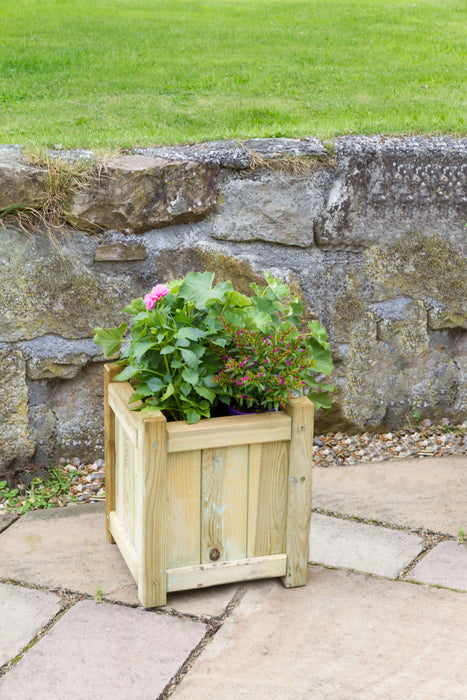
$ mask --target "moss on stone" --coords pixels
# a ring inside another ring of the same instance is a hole
[[[364,253],[365,271],[374,286],[377,299],[381,301],[405,294],[410,297],[422,299],[432,298],[442,303],[448,310],[465,323],[467,313],[464,302],[467,297],[467,268],[465,258],[460,250],[453,247],[439,235],[427,236],[419,232],[412,232],[391,245],[373,245]]]

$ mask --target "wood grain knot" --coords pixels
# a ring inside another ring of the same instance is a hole
[[[210,551],[209,556],[210,560],[213,561],[217,561],[220,557],[220,553],[218,549],[214,548]]]

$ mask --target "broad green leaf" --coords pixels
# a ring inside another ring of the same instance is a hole
[[[194,370],[197,368],[199,363],[197,355],[192,351],[188,349],[182,348],[180,352],[181,352],[183,358],[188,366],[189,367]]]
[[[138,387],[138,390],[134,391],[133,393],[128,400],[128,403],[133,403],[139,401],[143,398],[145,398],[149,396],[152,396],[152,392],[146,387]]]
[[[201,416],[198,413],[195,409],[188,409],[186,412],[186,416],[189,424],[193,424],[198,422],[199,421]]]
[[[206,399],[211,403],[213,402],[216,396],[215,392],[202,385],[197,385],[194,387],[196,392],[201,396]]]
[[[326,330],[318,321],[314,320],[310,322],[309,321],[308,326],[311,334],[322,347],[329,349],[330,345],[327,341],[328,336]]]
[[[160,402],[164,401],[172,395],[173,395],[175,390],[174,386],[171,382],[167,387],[165,392],[164,393],[160,398]]]
[[[182,375],[183,379],[188,383],[192,385],[196,385],[198,382],[199,378],[199,374],[195,371],[193,369],[187,368],[183,370]]]
[[[226,295],[229,305],[243,307],[250,306],[252,302],[250,298],[245,295],[233,290]]]
[[[200,309],[204,309],[207,301],[210,297],[212,292],[212,285],[214,278],[214,273],[208,271],[201,273],[188,273],[185,278],[184,281],[179,290],[179,295],[187,301],[191,301],[195,303],[196,308]]]
[[[188,327],[183,327],[178,330],[175,335],[176,338],[186,338],[192,340],[198,340],[207,336],[206,332],[194,327],[186,326]]]
[[[176,348],[172,346],[168,345],[166,346],[164,346],[160,352],[161,353],[159,354],[166,355],[170,354],[174,352]]]
[[[231,324],[237,328],[244,328],[246,324],[244,318],[243,313],[240,311],[236,312],[226,309],[223,315],[227,323]]]
[[[211,305],[209,304],[218,301],[224,303],[228,294],[233,291],[232,284],[228,281],[226,282],[220,282],[212,289],[209,297],[206,301],[206,305]]]
[[[165,385],[163,381],[159,378],[155,377],[150,379],[147,382],[147,386],[152,393],[158,393]]]
[[[182,382],[180,386],[180,389],[182,393],[185,397],[189,395],[193,388],[191,384],[184,382]]]
[[[176,347],[189,347],[190,345],[190,341],[186,338],[178,338],[176,341]]]
[[[315,363],[313,369],[318,373],[329,375],[333,369],[333,364],[330,350],[323,348],[321,344],[312,338],[307,338],[306,345],[310,355],[313,359]]]
[[[270,315],[257,309],[256,307],[252,306],[243,310],[244,319],[246,328],[250,330],[257,330],[264,332],[271,328],[271,319]]]
[[[173,369],[177,369],[183,367],[184,365],[181,361],[177,360],[171,359],[170,364],[172,368]]]
[[[331,409],[332,401],[332,397],[327,394],[322,394],[315,392],[310,391],[308,394],[308,397],[313,403],[316,408],[322,408],[325,410]]]
[[[133,365],[127,365],[114,379],[117,381],[126,381],[141,371],[141,368]]]
[[[118,328],[106,329],[97,326],[94,330],[94,343],[102,347],[104,352],[107,357],[119,351],[121,347],[122,339],[128,324],[122,323]]]
[[[155,342],[152,340],[145,341],[138,341],[132,349],[132,353],[134,358],[140,358],[146,351],[155,346]]]
[[[129,314],[138,314],[141,312],[146,312],[147,314],[147,309],[142,298],[135,299],[128,305],[122,311]]]

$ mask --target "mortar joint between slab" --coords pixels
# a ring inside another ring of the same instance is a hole
[[[396,580],[413,583],[420,583],[415,580],[408,579],[407,577],[417,564],[421,562],[429,552],[433,550],[441,541],[452,539],[456,539],[445,535],[422,534],[421,535],[425,543],[423,550],[405,567],[401,571],[397,577]]]
[[[0,667],[0,679],[22,659],[32,647],[34,647],[48,632],[71,608],[74,604],[74,602],[62,599],[62,604],[63,606],[48,622],[30,641],[16,656],[8,661]]]
[[[185,661],[162,691],[157,700],[167,700],[181,683],[191,668],[206,646],[211,642],[213,638],[221,628],[226,620],[239,605],[247,590],[247,586],[242,586],[237,590],[220,617],[212,617],[207,623],[207,628],[204,637],[192,651]]]
[[[339,513],[318,508],[312,508],[311,512],[313,513],[347,521],[370,525],[387,529],[406,532],[417,535],[424,538],[427,537],[439,537],[440,539],[457,539],[444,533],[436,532],[426,528],[416,528],[394,524],[384,521],[379,521],[374,519],[362,518],[364,517]]]

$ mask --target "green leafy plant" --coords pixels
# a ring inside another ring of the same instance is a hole
[[[248,347],[238,347],[238,336],[250,339],[261,353],[268,368],[267,376],[273,371],[281,376],[287,373],[287,382],[272,382],[272,373],[266,384],[258,374],[250,380],[251,388],[255,385],[258,398],[263,387],[265,395],[273,390],[270,398],[263,397],[261,405],[277,408],[286,397],[289,390],[310,390],[310,397],[318,406],[329,407],[331,403],[329,392],[335,389],[332,385],[319,384],[312,373],[329,374],[332,370],[331,355],[325,329],[316,321],[309,322],[306,334],[298,331],[302,322],[303,307],[300,299],[291,297],[288,287],[278,278],[265,272],[267,286],[251,285],[255,294],[249,297],[235,291],[230,282],[222,282],[213,287],[214,273],[188,273],[185,278],[166,285],[157,285],[143,298],[136,299],[123,310],[132,316],[129,342],[121,353],[122,371],[114,378],[118,381],[130,381],[136,389],[130,398],[133,408],[144,411],[161,410],[174,420],[187,419],[190,424],[210,415],[211,409],[218,401],[228,402],[233,395],[231,383],[221,381],[227,358],[239,363],[244,359],[240,352]],[[120,352],[128,326],[124,323],[117,328],[110,329],[96,328],[94,339],[107,356]],[[279,360],[279,344],[286,342],[295,349]],[[275,355],[266,356],[271,338],[274,344]],[[289,371],[287,363],[293,355],[295,372]],[[249,406],[253,399],[249,391],[246,401]],[[248,368],[252,374],[255,369],[252,363]]]
[[[222,352],[223,366],[214,380],[238,408],[251,408],[267,410],[278,409],[281,403],[285,403],[290,392],[303,393],[307,392],[316,407],[329,408],[332,402],[330,392],[335,390],[334,385],[321,383],[315,375],[329,375],[333,368],[330,347],[324,327],[316,321],[309,322],[305,331],[301,332],[303,308],[300,299],[291,297],[289,288],[279,279],[265,272],[267,286],[251,285],[255,294],[251,299],[251,306],[226,316],[234,320],[235,324],[222,317],[221,320],[228,336],[228,341]],[[247,325],[257,326],[250,330]],[[218,346],[215,350],[220,355]]]
[[[220,369],[220,360],[211,347],[225,344],[224,331],[218,317],[229,307],[234,308],[239,304],[248,304],[248,300],[234,291],[230,282],[220,283],[213,288],[214,273],[189,273],[184,280],[178,280],[168,285],[157,285],[146,297],[135,300],[123,310],[133,316],[129,344],[122,352],[120,361],[125,367],[117,377],[117,381],[131,380],[136,388],[129,402],[143,402],[133,407],[144,411],[157,409],[163,411],[176,420],[187,419],[190,424],[196,422],[202,417],[209,417],[211,407],[217,400],[218,396],[212,378]],[[120,350],[127,325],[123,324],[115,329],[96,328],[94,339],[107,356]]]
[[[459,544],[463,544],[464,542],[464,532],[463,527],[459,527],[457,539],[457,541]]]
[[[13,488],[9,487],[7,481],[0,481],[0,502],[3,506],[5,510],[22,514],[32,510],[53,508],[62,505],[68,500],[70,500],[70,489],[72,476],[59,467],[55,467],[50,472],[48,479],[35,478],[31,480],[31,484],[28,488],[23,484],[19,484]]]

